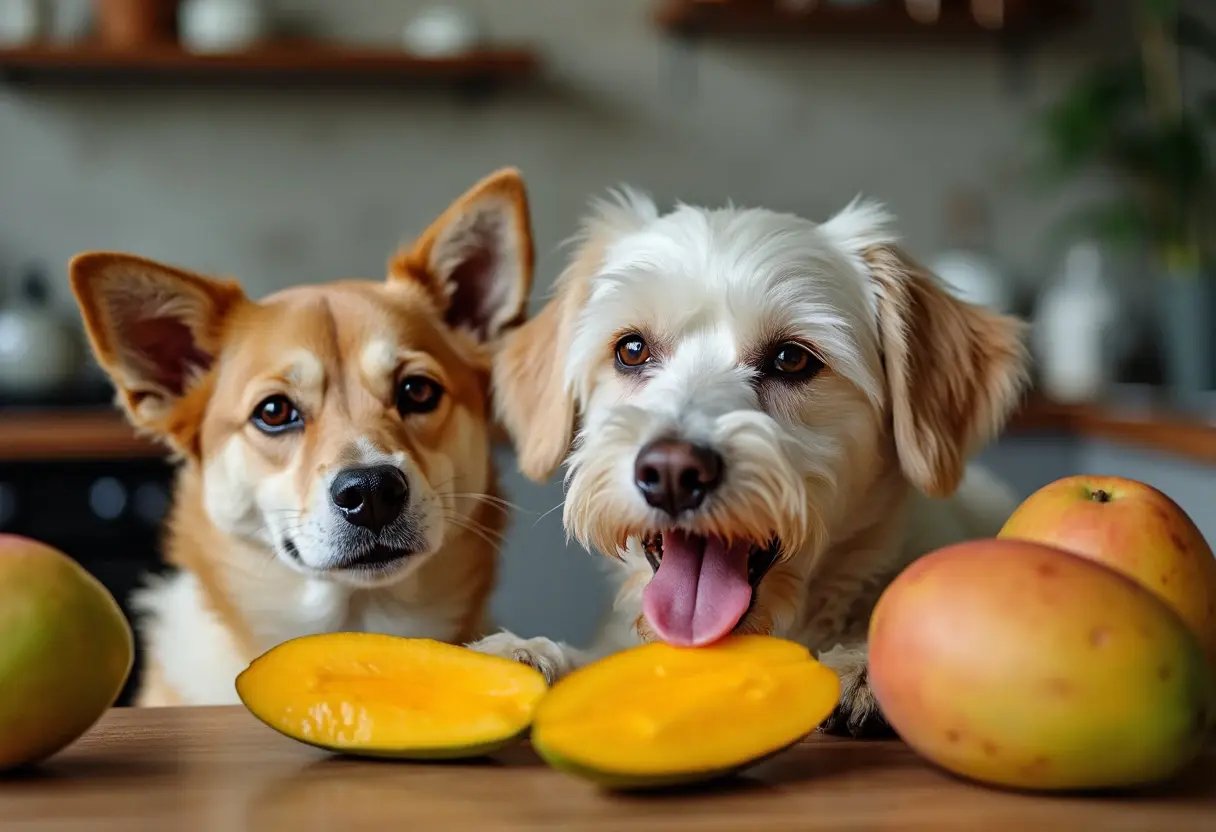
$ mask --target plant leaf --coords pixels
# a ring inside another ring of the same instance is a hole
[[[1192,14],[1183,13],[1179,16],[1176,28],[1176,36],[1179,44],[1193,49],[1211,61],[1216,62],[1216,32],[1209,28],[1204,21]]]
[[[1082,79],[1071,91],[1045,112],[1039,124],[1043,142],[1041,167],[1047,175],[1057,177],[1073,173],[1098,159],[1108,150],[1116,130],[1126,111],[1143,98],[1143,79],[1137,62],[1130,61],[1099,70]]]
[[[1126,249],[1151,242],[1153,235],[1151,222],[1137,202],[1130,200],[1119,200],[1078,210],[1060,222],[1051,236],[1054,246],[1061,247],[1079,239],[1092,239],[1103,242],[1115,248]]]
[[[1141,0],[1140,5],[1144,13],[1158,20],[1168,21],[1177,17],[1179,13],[1179,4],[1178,0]]]
[[[1201,127],[1194,118],[1186,118],[1164,129],[1142,127],[1116,135],[1111,142],[1111,159],[1136,176],[1157,181],[1160,186],[1179,194],[1189,193],[1203,184],[1209,174],[1207,151]]]

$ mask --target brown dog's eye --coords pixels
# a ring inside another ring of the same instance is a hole
[[[400,383],[397,390],[396,406],[401,415],[424,413],[432,412],[438,405],[443,393],[443,388],[435,381],[427,377],[419,375],[405,377]]]
[[[298,410],[289,398],[280,394],[268,397],[260,402],[255,409],[251,417],[251,422],[261,431],[268,434],[275,434],[298,428],[303,426],[303,421]]]
[[[794,380],[808,378],[814,375],[823,367],[823,363],[808,349],[800,344],[793,342],[784,342],[777,347],[768,361],[768,366],[763,368],[767,374],[786,379]]]
[[[619,339],[615,347],[615,356],[619,367],[626,369],[636,369],[648,363],[651,359],[650,350],[645,340],[639,335],[634,332]]]

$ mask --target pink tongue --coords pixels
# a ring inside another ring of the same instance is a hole
[[[692,535],[679,531],[668,531],[663,534],[662,556],[658,570],[643,592],[643,610],[648,622],[662,640],[680,646],[698,646],[713,642],[729,634],[745,614],[751,601],[752,591],[747,575],[750,546],[745,542],[728,545],[721,538]]]

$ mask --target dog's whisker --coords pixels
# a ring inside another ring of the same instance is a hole
[[[496,506],[499,507],[527,513],[532,513],[515,503],[495,495],[475,492],[443,492],[443,495],[459,499],[467,499]]]
[[[549,516],[560,509],[565,505],[565,500],[559,502],[551,508],[538,516],[533,524],[533,528],[538,525]]]
[[[493,547],[498,548],[502,546],[504,541],[501,536],[495,538],[490,530],[480,528],[474,525],[465,523],[462,519],[452,518],[447,518],[453,525],[479,537],[482,541]]]
[[[446,521],[450,522],[459,527],[471,530],[476,529],[493,536],[501,543],[505,540],[505,534],[493,528],[471,518],[458,515],[446,514],[444,516]]]

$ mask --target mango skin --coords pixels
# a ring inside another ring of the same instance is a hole
[[[1100,563],[1134,579],[1171,606],[1192,629],[1216,670],[1216,557],[1191,518],[1167,495],[1144,483],[1119,477],[1079,475],[1058,480],[1036,491],[1017,508],[999,533],[998,538],[1026,540],[1054,546]]]
[[[0,535],[0,770],[38,762],[64,748],[89,729],[114,702],[130,674],[134,654],[132,632],[118,604],[101,583],[69,557],[48,546],[15,535]]]
[[[606,790],[627,791],[656,791],[724,780],[781,754],[802,742],[802,738],[780,748],[735,766],[678,772],[667,775],[632,775],[602,771],[596,768],[579,764],[542,745],[533,744],[533,749],[552,768],[588,781]]]
[[[1161,601],[1122,574],[1061,550],[1027,542],[990,540],[953,545],[917,560],[889,586],[876,607],[870,626],[869,681],[887,720],[916,752],[955,774],[1000,786],[1040,790],[1095,789],[1134,786],[1165,780],[1187,765],[1199,752],[1216,713],[1216,685],[1199,644],[1179,617]]]

